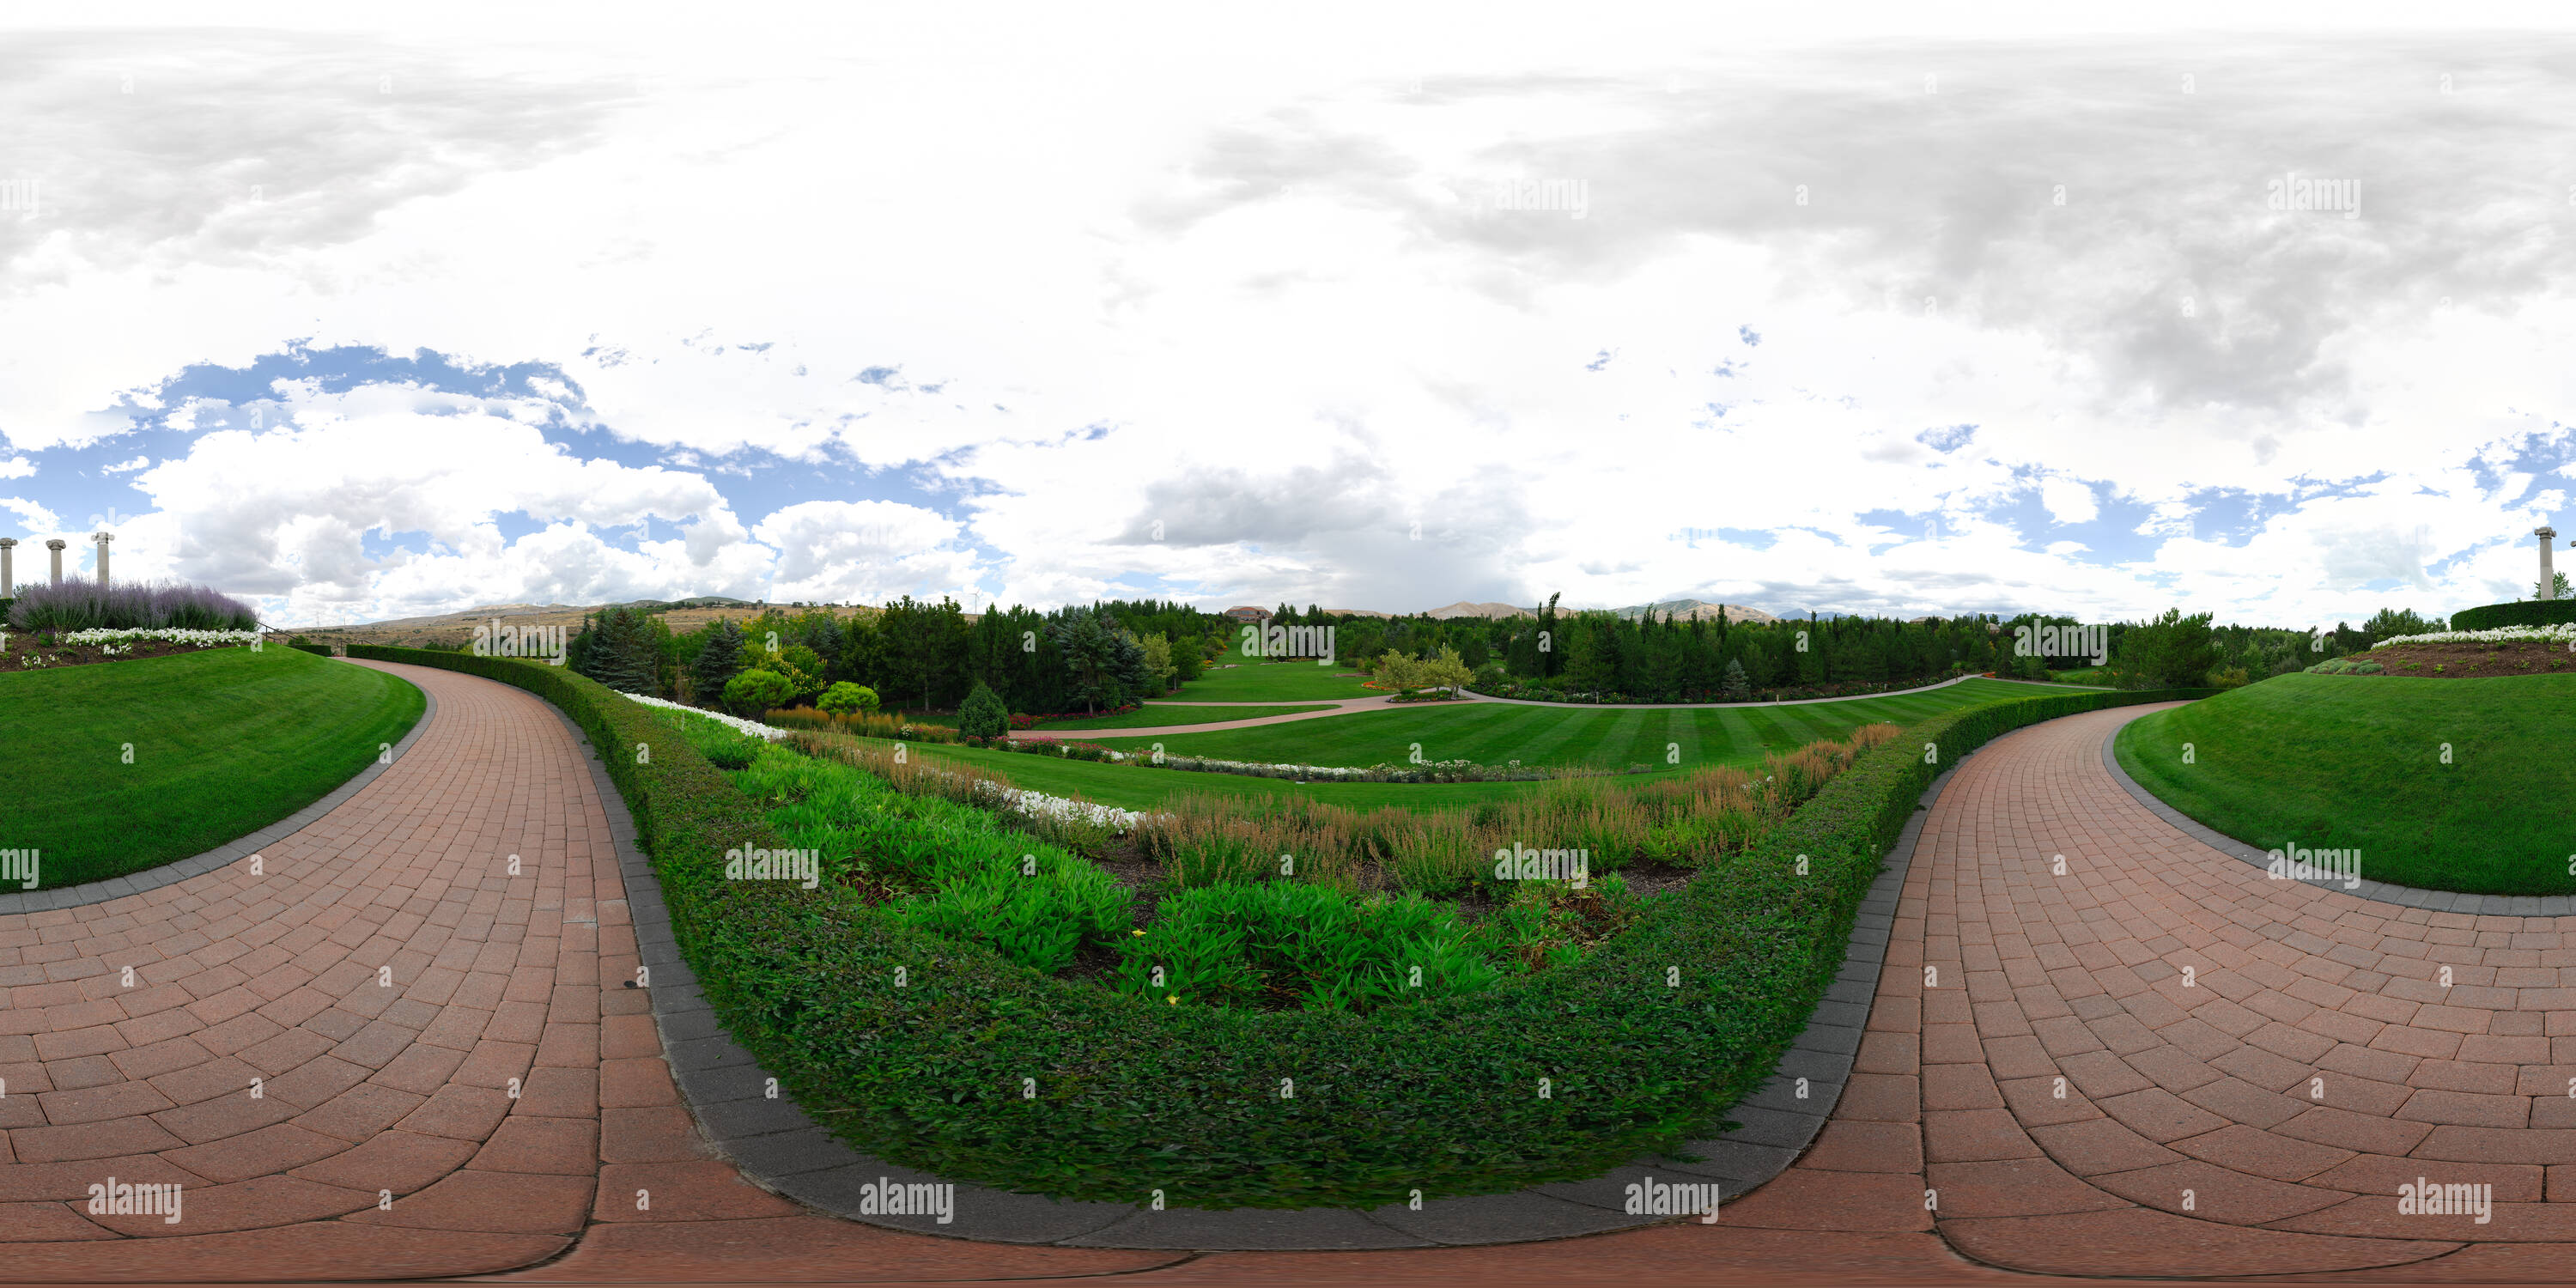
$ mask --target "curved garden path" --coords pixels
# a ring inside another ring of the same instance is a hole
[[[2576,919],[2484,917],[2405,908],[2280,881],[2192,841],[2127,794],[2101,765],[2101,741],[2138,708],[2071,717],[2009,735],[1961,763],[1923,821],[1855,1067],[1821,1136],[1777,1179],[1725,1207],[1721,1220],[1493,1248],[1223,1254],[1020,1246],[935,1238],[826,1218],[750,1184],[712,1151],[673,1084],[646,990],[624,987],[639,959],[608,819],[577,735],[531,694],[457,673],[392,666],[435,696],[438,714],[411,751],[317,822],[264,847],[261,876],[240,862],[154,890],[77,908],[0,917],[0,1279],[368,1279],[490,1274],[555,1281],[722,1280],[1283,1282],[2026,1281],[2033,1277],[2373,1271],[2407,1278],[2559,1277],[2576,1231],[2576,1022]],[[185,1221],[86,1214],[86,1186],[108,1179],[185,1184]],[[2493,1185],[2493,1218],[2397,1215],[2396,1185],[2415,1177]]]

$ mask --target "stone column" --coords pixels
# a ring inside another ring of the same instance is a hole
[[[2552,546],[2556,533],[2553,527],[2543,526],[2534,530],[2534,535],[2539,538],[2539,550],[2540,566],[2538,598],[2542,600],[2551,600],[2555,598]]]
[[[19,542],[14,538],[0,538],[0,599],[13,598],[14,548]]]
[[[96,547],[97,580],[103,590],[110,584],[109,564],[110,544],[113,538],[112,533],[102,530],[94,535]]]
[[[66,549],[68,544],[65,540],[57,538],[47,540],[46,545],[51,554],[51,584],[58,587],[62,581],[62,552]]]

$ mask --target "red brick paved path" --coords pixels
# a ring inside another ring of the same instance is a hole
[[[2173,834],[2107,779],[2095,749],[2132,710],[2062,720],[2006,738],[1963,765],[1927,823],[1854,1085],[1811,1154],[1709,1227],[1686,1224],[1539,1245],[1378,1253],[1175,1253],[1016,1247],[927,1238],[816,1216],[746,1183],[704,1148],[668,1074],[643,992],[623,987],[637,957],[604,816],[575,737],[531,694],[457,673],[388,666],[436,695],[439,716],[411,753],[321,822],[265,850],[263,877],[241,864],[160,890],[75,910],[0,918],[0,1277],[19,1280],[385,1278],[493,1273],[535,1279],[982,1281],[1112,1277],[1149,1282],[1715,1282],[1728,1279],[2027,1280],[1959,1257],[2060,1274],[2211,1274],[2400,1267],[2402,1275],[2557,1275],[2573,1249],[2508,1242],[2568,1238],[2576,1111],[2552,1039],[2564,1013],[2554,925],[2400,910],[2276,882]],[[2495,1222],[2395,1215],[2394,1185],[2415,1174],[2495,1184]],[[108,1178],[185,1184],[184,1222],[86,1214],[86,1186]]]

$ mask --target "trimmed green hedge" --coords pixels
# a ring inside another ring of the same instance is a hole
[[[2457,631],[2487,630],[2505,626],[2542,625],[2576,622],[2576,599],[2558,599],[2505,602],[2462,610],[2450,618],[2450,629]]]
[[[290,643],[286,647],[321,656],[332,656],[331,648],[327,645],[310,643]]]
[[[677,733],[588,679],[536,663],[354,645],[350,655],[465,671],[517,684],[561,705],[601,748],[658,874],[682,949],[723,1024],[821,1121],[866,1153],[953,1179],[1073,1199],[1142,1203],[1158,1188],[1173,1207],[1363,1206],[1578,1180],[1709,1134],[1727,1109],[1765,1080],[1839,968],[1856,908],[1932,776],[1988,739],[2026,724],[2104,707],[2202,696],[2207,690],[2069,694],[1945,712],[1870,753],[1737,862],[1654,901],[1638,924],[1575,967],[1510,980],[1500,987],[1365,1014],[1164,1007],[1093,984],[1045,977],[981,949],[911,929],[845,891],[721,878],[724,848],[779,845],[757,809]]]

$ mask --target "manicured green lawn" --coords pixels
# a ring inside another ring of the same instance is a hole
[[[2119,736],[2114,750],[2126,772],[2160,798],[2209,827],[2259,848],[2361,849],[2360,876],[2410,886],[2495,894],[2549,894],[2576,891],[2568,869],[2576,843],[2567,823],[2576,774],[2566,757],[2576,732],[2576,676],[2429,679],[2289,674],[2135,720]],[[2181,763],[2185,743],[2192,745],[2194,764]]]
[[[1348,658],[1331,667],[1319,667],[1311,661],[1281,662],[1245,661],[1231,650],[1215,659],[1210,666],[1236,665],[1204,672],[1201,678],[1182,685],[1177,700],[1193,702],[1290,702],[1358,698],[1383,692],[1364,688],[1364,677],[1342,674],[1358,670]]]
[[[1156,728],[1269,717],[1330,709],[1330,704],[1314,705],[1246,706],[1146,705],[1126,714],[1049,722],[1034,727],[1036,732],[1100,729]]]
[[[43,889],[131,873],[215,848],[286,817],[332,791],[376,759],[380,744],[399,742],[425,710],[421,691],[384,673],[276,646],[256,653],[237,647],[0,676],[0,849],[39,849]]]
[[[1431,703],[1382,711],[1367,711],[1272,726],[1184,735],[1106,738],[1097,741],[1122,750],[1148,751],[1159,741],[1167,751],[1236,760],[1356,767],[1409,761],[1416,742],[1425,761],[1466,760],[1497,766],[1516,760],[1528,765],[1669,766],[1674,748],[1681,767],[1758,762],[1767,752],[1787,750],[1821,739],[1841,739],[1860,725],[1883,722],[1901,725],[1954,709],[2002,699],[2067,693],[2065,688],[1979,678],[1932,692],[1840,702],[1729,708],[1625,709],[1485,703]]]

